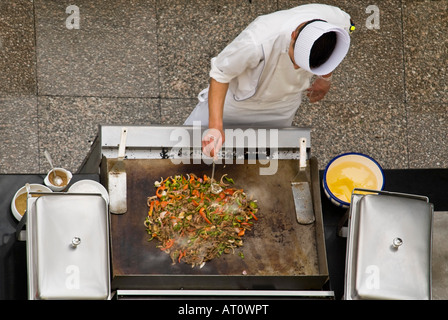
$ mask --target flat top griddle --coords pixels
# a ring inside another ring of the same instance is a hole
[[[217,164],[215,176],[218,180],[224,173],[235,180],[235,186],[244,189],[247,194],[258,200],[259,210],[259,219],[252,230],[243,237],[244,245],[240,250],[245,254],[243,259],[237,254],[224,254],[220,257],[206,263],[203,268],[195,267],[180,262],[173,265],[169,255],[155,247],[160,243],[155,240],[149,242],[144,223],[148,210],[146,197],[155,195],[154,182],[172,175],[193,173],[199,176],[211,173],[211,166],[204,164],[174,164],[168,159],[137,159],[125,161],[127,176],[127,196],[128,212],[122,215],[111,215],[111,249],[113,277],[200,275],[225,276],[241,275],[254,276],[278,276],[319,275],[319,260],[316,247],[316,224],[302,225],[297,223],[291,188],[291,182],[298,170],[298,160],[279,160],[277,173],[273,175],[259,175],[260,164]]]

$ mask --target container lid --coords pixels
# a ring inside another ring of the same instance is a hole
[[[370,194],[360,196],[351,209],[352,214],[349,235],[349,251],[347,265],[352,268],[346,276],[351,278],[352,282],[349,289],[352,299],[431,299],[431,248],[433,207],[431,203],[417,199],[400,196]]]
[[[34,291],[37,299],[107,299],[110,291],[109,265],[108,224],[108,214],[106,202],[100,194],[94,195],[61,194],[41,196],[36,201],[27,226],[32,235],[29,239],[32,253],[33,270],[28,271],[33,273],[35,286]]]

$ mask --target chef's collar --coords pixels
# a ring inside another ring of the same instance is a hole
[[[307,22],[300,30],[294,46],[294,59],[296,64],[300,67],[316,75],[325,75],[330,73],[341,63],[348,51],[350,44],[350,38],[348,33],[343,29],[319,19],[315,19]],[[310,53],[315,41],[321,37],[324,34],[330,32],[336,32],[336,44],[334,49],[329,58],[324,63],[317,67],[310,67]]]

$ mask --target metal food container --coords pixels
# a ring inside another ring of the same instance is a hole
[[[100,194],[52,193],[40,193],[38,197],[29,197],[27,204],[27,228],[26,232],[27,242],[28,288],[28,296],[29,300],[46,299],[110,299],[109,242],[109,221],[107,203]]]
[[[381,299],[424,300],[431,299],[431,266],[433,207],[427,197],[381,191],[354,189],[349,214],[345,283],[345,299],[350,300],[373,299]],[[369,191],[374,193],[365,193]]]

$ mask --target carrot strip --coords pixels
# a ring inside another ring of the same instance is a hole
[[[166,243],[165,247],[161,248],[162,251],[163,249],[163,251],[168,249],[172,247],[174,244],[174,239],[169,239]]]
[[[259,220],[258,219],[252,211],[249,211],[249,212],[253,217],[255,220]]]
[[[148,214],[148,216],[152,216],[153,208],[154,210],[154,201],[151,201],[150,208]]]
[[[213,224],[210,221],[206,216],[205,212],[205,208],[203,206],[199,211],[200,214],[203,218],[208,224]]]

